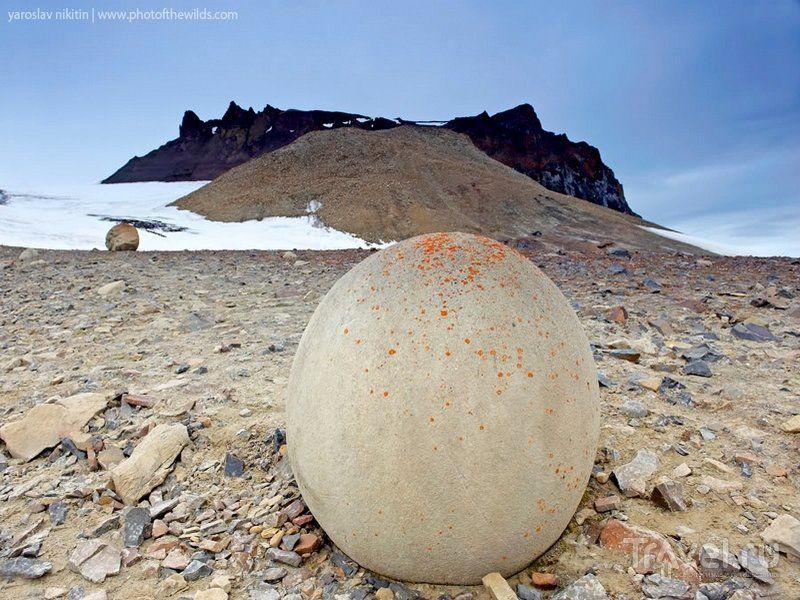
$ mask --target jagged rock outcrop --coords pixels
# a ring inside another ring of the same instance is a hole
[[[179,137],[141,157],[134,157],[102,183],[118,183],[148,181],[210,180],[258,155],[283,147],[310,131],[348,127],[370,130],[386,130],[409,122],[398,119],[372,118],[363,115],[336,111],[279,109],[268,105],[263,111],[245,110],[232,101],[222,118],[203,121],[192,111],[186,111],[179,129]],[[476,116],[455,118],[441,126],[468,135],[476,146],[493,158],[532,178],[549,189],[577,197],[625,213],[633,214],[625,200],[623,190],[610,168],[603,163],[598,150],[584,142],[572,142],[563,134],[558,135],[543,129],[534,109],[527,103],[491,116],[485,112]]]
[[[585,142],[573,142],[564,134],[557,134],[544,130],[532,106],[527,103],[491,116],[485,112],[473,117],[461,117],[448,122],[444,126],[455,131],[468,135],[475,145],[493,158],[529,176],[550,190],[577,197],[625,213],[634,214],[625,200],[622,186],[611,169],[602,162],[598,149]]]

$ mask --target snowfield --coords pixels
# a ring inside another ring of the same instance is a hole
[[[199,215],[166,205],[202,186],[207,182],[147,182],[123,184],[99,184],[43,187],[35,189],[17,188],[3,189],[0,204],[0,245],[55,249],[105,249],[105,235],[117,220],[151,221],[164,225],[153,230],[139,229],[141,250],[236,250],[331,249],[364,248],[375,246],[351,234],[322,226],[313,213],[318,207],[310,207],[310,215],[303,217],[275,217],[240,223],[224,223],[210,221]]]

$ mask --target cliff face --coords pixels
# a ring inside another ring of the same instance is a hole
[[[548,189],[583,199],[628,214],[634,214],[625,200],[622,186],[611,169],[602,162],[598,149],[584,142],[572,142],[563,134],[557,134],[544,130],[532,106],[525,104],[491,116],[484,112],[476,116],[457,118],[445,124],[447,128],[468,135],[476,146],[493,158],[529,176]]]
[[[401,124],[400,120],[372,118],[357,114],[334,111],[281,110],[268,105],[263,111],[246,110],[231,102],[222,118],[204,121],[191,111],[185,112],[179,131],[179,136],[142,157],[134,157],[102,183],[120,183],[146,181],[210,180],[258,155],[283,147],[310,131],[349,127],[371,130],[391,129]],[[457,118],[445,123],[443,127],[466,134],[477,147],[493,158],[527,175],[549,189],[577,197],[625,213],[633,214],[625,200],[621,184],[615,178],[612,170],[603,163],[598,150],[584,142],[572,142],[564,135],[558,135],[544,130],[533,108],[526,104],[491,116],[484,112],[478,116]]]

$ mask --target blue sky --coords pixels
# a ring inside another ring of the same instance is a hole
[[[0,131],[0,187],[18,182],[94,182],[109,174],[135,154],[141,155],[175,136],[184,109],[193,108],[203,119],[220,116],[231,99],[244,106],[342,109],[373,115],[430,120],[503,109],[525,102],[533,104],[546,128],[595,145],[622,182],[632,209],[653,220],[694,234],[711,232],[716,241],[751,238],[752,247],[791,248],[800,223],[800,7],[797,0],[746,1],[516,2],[350,2],[346,1],[160,2],[96,2],[94,9],[236,9],[239,18],[233,21],[165,22],[11,21],[7,11],[32,10],[27,2],[5,2],[0,27]],[[64,2],[39,2],[41,10],[63,10]]]

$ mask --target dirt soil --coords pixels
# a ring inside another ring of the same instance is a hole
[[[321,203],[316,213],[324,225],[355,234],[370,242],[398,240],[424,233],[452,230],[479,233],[498,239],[514,239],[535,236],[536,243],[562,247],[573,243],[615,241],[636,248],[704,253],[694,247],[663,238],[640,228],[656,225],[580,199],[550,191],[528,177],[496,161],[474,146],[467,136],[443,129],[410,125],[382,131],[371,132],[348,128],[308,133],[290,145],[255,158],[223,174],[205,186],[176,201],[175,205],[218,221],[236,222],[275,216],[299,216],[307,214],[311,203]]]
[[[110,599],[193,597],[222,575],[230,577],[230,598],[371,599],[383,583],[346,562],[315,523],[305,518],[276,527],[284,537],[294,532],[318,535],[323,543],[296,567],[271,562],[266,555],[274,536],[263,510],[287,511],[297,496],[281,440],[286,382],[296,345],[320,298],[345,271],[369,254],[365,251],[125,253],[45,251],[21,260],[19,248],[0,248],[0,425],[19,420],[36,404],[91,390],[107,395],[110,404],[83,429],[106,447],[134,447],[154,424],[184,423],[192,437],[163,483],[143,499],[143,506],[175,498],[181,505],[161,517],[169,531],[139,544],[140,558],[97,584],[68,568],[68,557],[94,527],[124,508],[109,486],[109,472],[63,446],[27,462],[9,457],[8,448],[0,443],[0,565],[16,545],[27,556],[51,563],[51,571],[39,579],[0,578],[0,588],[10,598],[79,598],[102,589]],[[705,581],[736,581],[755,597],[800,598],[798,559],[766,549],[760,534],[781,515],[800,518],[800,435],[780,428],[800,410],[800,263],[786,259],[705,257],[632,251],[630,259],[585,245],[560,252],[527,253],[569,298],[592,342],[601,380],[602,426],[595,470],[577,515],[556,545],[509,583],[530,583],[533,571],[556,574],[560,588],[593,570],[611,598],[641,598],[642,575],[635,572],[631,555],[598,544],[598,535],[612,518],[662,533],[680,559],[694,565],[693,553],[704,543],[737,553],[748,544],[766,553],[775,584],[763,585],[741,570],[719,577],[703,573]],[[655,472],[647,476],[645,496],[627,498],[608,475],[645,449],[659,457]],[[188,558],[210,540],[225,547],[200,556],[214,572],[196,581],[185,581],[155,548],[160,542]],[[485,589],[407,584],[391,588],[397,600],[469,593],[460,600],[489,598]],[[666,512],[647,496],[662,476],[681,484],[686,511]],[[734,325],[764,325],[775,338],[754,342],[731,335]],[[710,377],[687,374],[684,370],[697,354],[710,369]],[[51,522],[47,507],[62,500],[68,509],[63,525]],[[593,501],[613,494],[620,498],[614,510],[598,514]],[[115,548],[123,547],[118,524],[98,536]],[[122,405],[123,390],[152,400],[152,406]],[[226,455],[242,460],[242,476],[226,475]],[[120,279],[125,288],[102,296],[97,289]],[[286,212],[304,209],[306,198],[285,205]],[[373,234],[386,235],[376,216]],[[326,205],[335,216],[337,201],[328,198]],[[684,462],[691,474],[673,473]],[[38,549],[31,538],[44,532]],[[280,160],[278,151],[263,160]]]

